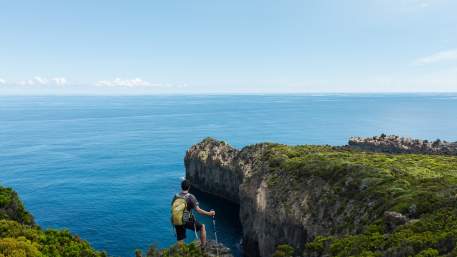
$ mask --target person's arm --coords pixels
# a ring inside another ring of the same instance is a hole
[[[191,194],[190,197],[191,208],[194,208],[196,212],[202,215],[211,216],[215,216],[215,211],[210,211],[208,212],[204,210],[199,207],[199,203],[195,196]]]
[[[195,209],[199,214],[209,216],[215,216],[215,214],[216,214],[214,210],[210,211],[209,212],[202,209],[198,206],[196,206]]]

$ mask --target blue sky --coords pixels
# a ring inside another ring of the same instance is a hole
[[[207,1],[203,0],[107,1],[18,1],[0,1],[0,94],[140,94],[163,93],[299,93],[322,92],[398,92],[457,91],[457,0],[315,0],[305,1],[279,0]]]

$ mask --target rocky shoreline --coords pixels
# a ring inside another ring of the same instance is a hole
[[[383,134],[379,136],[369,137],[351,137],[348,143],[349,147],[366,151],[382,152],[389,153],[404,153],[425,154],[448,155],[457,155],[457,142],[451,142],[443,141],[438,139],[434,141],[422,140],[396,136],[397,135],[388,135]]]

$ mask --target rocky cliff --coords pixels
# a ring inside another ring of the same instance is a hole
[[[451,254],[457,241],[457,230],[442,224],[430,225],[429,221],[445,213],[451,217],[456,217],[457,177],[457,157],[404,154],[393,155],[326,146],[289,146],[274,144],[258,144],[237,150],[223,142],[208,138],[188,150],[185,157],[186,175],[198,189],[240,203],[240,218],[243,228],[244,249],[247,256],[254,256],[271,257],[278,245],[287,244],[296,249],[296,255],[311,256],[407,256],[419,254],[423,251],[437,251],[441,254]],[[376,244],[370,236],[377,238]],[[350,250],[344,247],[352,244]],[[436,230],[440,226],[446,227]]]
[[[258,160],[261,153],[262,145],[256,145],[247,147],[240,151],[234,148],[223,141],[218,141],[211,138],[205,138],[202,142],[191,147],[186,153],[184,161],[186,170],[186,178],[190,179],[199,190],[225,199],[235,203],[239,203],[239,188],[245,178],[248,177],[253,167],[254,161]]]
[[[380,136],[368,137],[351,137],[348,143],[350,147],[367,151],[383,152],[388,153],[406,153],[427,154],[450,155],[457,155],[457,142],[447,142],[438,139],[432,142],[431,141],[401,137],[394,135],[390,135],[388,136],[384,134]]]

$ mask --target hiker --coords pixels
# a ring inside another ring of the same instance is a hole
[[[183,243],[183,241],[186,237],[186,229],[193,230],[198,239],[197,232],[198,230],[200,234],[201,247],[204,248],[206,245],[206,232],[205,225],[197,221],[192,211],[193,209],[200,214],[210,216],[215,216],[215,211],[212,210],[208,212],[204,210],[199,207],[199,203],[194,195],[189,193],[189,190],[191,185],[189,180],[184,180],[181,184],[182,191],[174,196],[172,203],[172,222],[175,228],[178,243]]]

